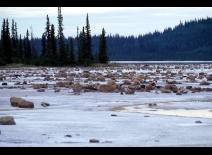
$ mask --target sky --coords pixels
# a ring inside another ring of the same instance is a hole
[[[86,17],[88,13],[91,35],[99,35],[102,33],[102,29],[106,30],[106,35],[114,35],[118,34],[121,36],[128,36],[135,35],[133,36],[143,35],[157,31],[162,32],[169,27],[173,28],[179,24],[179,23],[196,19],[200,19],[204,18],[211,17],[212,13],[212,7],[61,7],[61,13],[63,17],[63,32],[66,37],[76,37],[77,33],[77,26],[81,32],[84,25],[86,25]],[[55,29],[55,33],[57,36],[58,27],[58,23],[57,19],[58,13],[58,7],[0,7],[0,18],[1,26],[2,28],[3,19],[8,19],[10,29],[12,24],[12,18],[16,22],[18,31],[18,35],[25,36],[27,30],[35,37],[41,38],[46,26],[46,19],[48,14],[50,24],[54,24]]]

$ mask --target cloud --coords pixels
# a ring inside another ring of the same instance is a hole
[[[58,12],[58,7],[0,7],[0,17],[3,18],[23,18],[40,17],[44,17],[44,14],[46,17],[47,13],[49,16],[57,16]],[[97,13],[99,14],[106,13],[121,12],[130,11],[128,10],[134,11],[142,9],[138,7],[61,7],[61,11],[62,15],[68,15],[87,14]]]

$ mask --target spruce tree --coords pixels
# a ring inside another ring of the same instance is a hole
[[[19,53],[19,49],[18,45],[19,47],[19,42],[17,28],[17,24],[15,21],[14,30],[14,47],[13,45],[14,57],[17,57],[15,58],[20,59],[18,57]]]
[[[11,41],[10,35],[9,24],[8,20],[7,18],[5,22],[5,18],[3,22],[3,25],[2,34],[3,32],[2,36],[3,50],[4,54],[6,57],[6,63],[12,63],[13,61],[13,53]]]
[[[71,65],[75,64],[75,59],[74,50],[74,46],[73,39],[71,36],[70,40],[70,44],[69,55],[69,61]]]
[[[45,33],[43,33],[42,36],[41,43],[42,47],[41,56],[45,58],[46,56],[46,40]]]
[[[82,57],[80,47],[79,33],[79,29],[77,25],[77,45],[78,59],[78,63],[81,64],[82,62]]]
[[[53,23],[51,26],[51,32],[50,36],[51,34],[50,38],[51,42],[51,47],[53,56],[53,60],[56,61],[58,60],[57,45],[55,34],[55,29]]]
[[[53,53],[52,53],[51,38],[51,31],[50,27],[51,29],[50,22],[48,15],[47,16],[46,28],[44,29],[46,29],[45,33],[46,39],[46,50],[47,54],[46,52],[46,57],[51,58],[52,58]]]
[[[63,29],[64,29],[63,26],[63,18],[61,12],[61,7],[58,7],[58,18],[57,16],[58,20],[58,31],[59,47],[59,60],[61,64],[65,64],[64,63],[66,60],[67,55],[66,54],[66,50],[64,40],[65,36],[64,38]]]
[[[89,60],[93,60],[92,51],[92,40],[90,27],[88,14],[87,13],[86,20],[85,32],[86,40],[86,46],[85,44],[86,48],[85,59]]]
[[[37,59],[37,50],[35,49],[34,42],[33,32],[33,28],[31,26],[31,58],[35,59],[36,57]]]
[[[23,60],[24,64],[26,60],[26,53],[27,49],[26,44],[26,37],[24,35],[23,42]]]
[[[15,33],[15,26],[13,18],[12,20],[11,33],[11,43],[14,55],[15,58],[17,54],[16,51],[17,45],[16,47]]]
[[[28,30],[27,28],[26,37],[26,43],[25,41],[26,45],[26,52],[25,50],[26,54],[26,59],[27,65],[32,57],[31,48],[31,46],[29,38],[30,35]]]
[[[24,57],[24,53],[23,48],[22,37],[20,33],[19,42],[18,53],[18,57],[23,63]]]
[[[1,56],[0,54],[1,58],[1,61],[6,63],[6,57],[4,48],[5,36],[5,26],[6,22],[4,18],[3,20],[1,34],[1,48],[0,46],[1,50],[1,54],[0,52]]]
[[[103,27],[102,32],[101,36],[100,34],[99,49],[98,58],[100,63],[107,63],[109,59],[107,53],[107,44],[105,34],[106,33]]]
[[[82,30],[79,35],[79,45],[78,45],[80,58],[79,61],[80,59],[79,64],[81,65],[85,63],[86,57],[86,38],[84,28],[83,26]]]

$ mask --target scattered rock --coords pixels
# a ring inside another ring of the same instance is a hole
[[[195,123],[202,123],[202,122],[198,120],[199,121],[195,121]]]
[[[105,141],[102,143],[112,143],[112,141]]]
[[[5,117],[0,117],[0,125],[16,125],[15,121],[14,120],[13,116],[3,116]]]
[[[39,88],[41,89],[37,89],[37,92],[45,92],[45,89],[43,88]]]
[[[24,99],[15,97],[11,97],[10,100],[12,106],[14,107],[18,107],[18,103],[21,101],[24,101]]]
[[[72,136],[68,134],[66,135],[64,136],[66,137],[72,137]]]
[[[19,108],[34,108],[34,103],[29,101],[23,100],[19,102],[18,105]]]
[[[95,139],[90,139],[90,143],[99,143],[99,140]]]
[[[41,104],[43,107],[50,106],[50,104],[46,102],[42,102]]]
[[[60,92],[60,89],[58,89],[54,90],[55,94],[57,92]]]

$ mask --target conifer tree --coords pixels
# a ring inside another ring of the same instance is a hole
[[[75,64],[75,59],[74,50],[74,46],[73,39],[71,36],[70,40],[70,44],[69,55],[69,60],[71,65]]]
[[[23,62],[24,56],[23,48],[22,37],[20,33],[19,41],[18,54],[18,58],[22,60]]]
[[[10,35],[9,24],[8,20],[7,18],[5,22],[5,18],[3,21],[2,35],[2,39],[3,51],[6,59],[6,63],[12,63],[13,61],[13,53],[11,41]]]
[[[46,39],[46,50],[47,54],[46,52],[46,57],[51,58],[52,58],[53,53],[52,53],[51,38],[51,31],[50,27],[51,29],[50,21],[48,15],[47,16],[46,28],[44,29],[46,29],[45,33]]]
[[[106,33],[103,27],[102,32],[101,36],[100,34],[99,49],[98,58],[100,63],[107,63],[109,59],[107,53],[107,44],[105,34]]]
[[[23,42],[23,62],[25,62],[26,58],[26,47],[27,49],[26,44],[26,37],[24,35]]]
[[[51,32],[50,36],[51,34],[50,38],[51,42],[51,47],[53,56],[53,60],[56,61],[58,60],[57,45],[55,34],[55,29],[53,23],[51,26]]]
[[[0,49],[1,47],[1,54],[0,52],[1,60],[0,58],[1,61],[6,63],[6,57],[4,48],[5,36],[5,26],[6,22],[4,18],[3,20],[1,34],[1,44]]]
[[[41,56],[45,58],[46,56],[46,40],[45,33],[43,33],[42,36],[41,43],[42,47]]]
[[[93,60],[92,51],[92,43],[91,32],[90,27],[88,14],[87,13],[86,20],[85,32],[86,40],[86,46],[85,44],[86,48],[85,59],[92,60]]]
[[[86,57],[86,38],[84,28],[83,26],[82,30],[79,35],[79,46],[78,44],[79,48],[78,46],[79,50],[79,54],[80,56],[79,63],[80,65],[84,63],[85,63]]]
[[[14,28],[14,42],[13,49],[14,53],[13,51],[14,55],[14,58],[15,56],[18,60],[19,51],[18,47],[19,49],[18,45],[19,47],[19,42],[17,28],[17,24],[15,21]]]
[[[37,50],[35,48],[34,43],[33,30],[32,25],[31,27],[31,58],[35,59],[36,57],[37,59]]]
[[[58,18],[57,16],[58,20],[58,32],[59,48],[59,60],[61,64],[65,64],[64,63],[66,60],[67,54],[66,56],[66,51],[64,39],[65,38],[63,32],[63,28],[64,30],[63,25],[63,18],[61,12],[61,7],[58,7]]]
[[[15,34],[16,36],[15,30],[15,26],[13,18],[12,20],[11,33],[11,43],[14,55],[15,57],[16,55],[16,51],[15,51],[17,47],[16,45]]]
[[[80,47],[79,33],[79,29],[77,25],[77,45],[78,59],[78,63],[81,64],[82,63],[82,59]]]
[[[31,58],[32,58],[31,47],[29,37],[30,35],[28,30],[27,28],[26,36],[25,40],[26,38],[26,43],[25,41],[26,45],[26,52],[25,50],[26,54],[26,62],[28,63]]]

